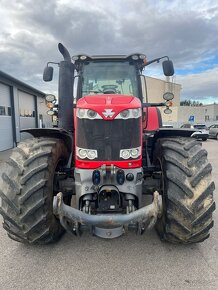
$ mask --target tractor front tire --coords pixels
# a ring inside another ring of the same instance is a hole
[[[207,151],[201,148],[201,143],[191,138],[177,137],[158,139],[157,141],[155,155],[154,154],[155,162],[161,166],[162,173],[161,186],[163,198],[163,212],[162,217],[158,219],[156,226],[157,231],[162,239],[170,242],[186,244],[201,242],[209,237],[209,231],[213,226],[212,213],[215,209],[215,203],[213,199],[213,192],[215,188],[214,182],[212,181],[211,174],[212,166],[207,160]]]
[[[56,169],[67,164],[69,157],[69,153],[63,141],[58,139],[50,138],[32,138],[19,143],[18,147],[14,149],[9,159],[3,166],[2,176],[0,180],[0,196],[2,200],[0,212],[3,217],[3,226],[11,239],[24,243],[39,244],[46,244],[57,241],[65,231],[59,221],[53,214],[53,197],[55,194],[53,188]]]

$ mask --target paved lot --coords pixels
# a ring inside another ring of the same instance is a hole
[[[203,243],[194,245],[184,246],[174,245],[160,242],[154,230],[142,236],[135,236],[133,233],[114,240],[104,240],[84,234],[81,238],[76,238],[67,234],[63,238],[58,244],[46,246],[27,246],[14,242],[7,238],[6,232],[0,227],[0,289],[112,289],[210,289],[218,289],[218,223],[216,222],[218,218],[218,210],[214,215],[215,225],[211,233],[211,237]],[[209,151],[209,159],[213,166],[213,176],[218,189],[218,141],[214,140],[209,140],[202,145]],[[215,199],[218,205],[218,199],[216,194]]]

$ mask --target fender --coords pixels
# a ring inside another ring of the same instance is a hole
[[[183,128],[173,129],[175,128],[161,128],[155,132],[153,138],[150,138],[151,142],[151,151],[150,156],[152,163],[153,161],[153,155],[155,148],[156,143],[158,139],[169,137],[174,137],[172,136],[179,137],[191,137],[191,136],[195,131],[195,130]]]
[[[191,137],[191,136],[196,130],[189,129],[185,128],[158,128],[160,129],[156,131],[154,135],[154,143],[155,143],[157,139],[162,138],[175,136],[186,137]]]
[[[61,128],[26,128],[28,129],[23,129],[19,132],[25,132],[30,134],[34,137],[48,137],[53,138],[62,139],[67,147],[68,151],[71,152],[72,152],[74,147],[73,136],[67,131]]]
[[[146,134],[147,133],[153,132],[157,130],[161,127],[162,127],[162,120],[160,110],[156,107],[147,107],[146,109],[145,107],[143,111],[145,115],[145,120],[143,120],[143,130]]]

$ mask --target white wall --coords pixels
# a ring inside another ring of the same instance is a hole
[[[52,128],[52,117],[47,114],[48,109],[49,110],[47,106],[46,107],[46,103],[45,98],[38,97],[37,99],[38,113],[38,123],[40,127],[40,122],[39,117],[40,113],[43,117],[43,123],[45,128]]]
[[[191,117],[189,116],[194,116],[194,123],[203,123],[205,122],[204,109],[202,106],[197,107],[189,106],[180,106],[178,109],[178,117],[177,121],[186,123],[190,123],[189,118]]]
[[[162,118],[162,122],[165,124],[168,123],[177,122],[178,116],[178,107],[171,107],[169,108],[173,111],[172,112],[171,114],[165,114],[164,111],[166,108],[167,107],[160,107],[159,110],[160,108]]]
[[[205,120],[212,122],[214,121],[218,121],[218,104],[212,104],[210,105],[205,105],[203,106],[205,110]]]
[[[148,102],[163,102],[163,94],[166,92],[172,92],[174,95],[174,99],[172,100],[173,106],[179,106],[180,102],[180,98],[181,86],[180,84],[176,84],[171,82],[167,82],[163,80],[146,76],[146,80],[148,96]],[[145,95],[145,90],[143,87],[143,95]]]
[[[172,108],[171,106],[172,113],[170,114],[165,114],[163,110],[167,107],[159,107],[159,108],[161,112],[163,123],[170,122],[177,122],[178,116],[178,108],[180,104],[181,85],[159,79],[146,76],[147,91],[148,97],[148,102],[152,103],[157,102],[164,102],[163,95],[163,94],[167,92],[171,92],[174,94],[174,98],[172,101]],[[142,86],[143,88],[143,97],[144,95],[145,97],[146,93],[144,86]]]
[[[0,83],[0,104],[1,108],[0,119],[0,151],[6,150],[13,147],[14,144],[13,139],[12,120],[12,109],[10,91],[10,87],[4,84]]]

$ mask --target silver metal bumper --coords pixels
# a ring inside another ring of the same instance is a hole
[[[153,195],[153,202],[150,204],[135,211],[128,214],[109,214],[93,215],[87,214],[77,209],[71,207],[63,203],[63,196],[60,191],[54,198],[53,205],[53,211],[55,215],[59,217],[61,224],[69,231],[69,223],[64,222],[67,220],[77,225],[80,224],[82,225],[95,226],[103,228],[112,228],[120,227],[126,225],[133,225],[137,223],[143,224],[143,227],[148,229],[153,227],[155,224],[158,216],[162,215],[162,198],[156,190]]]

